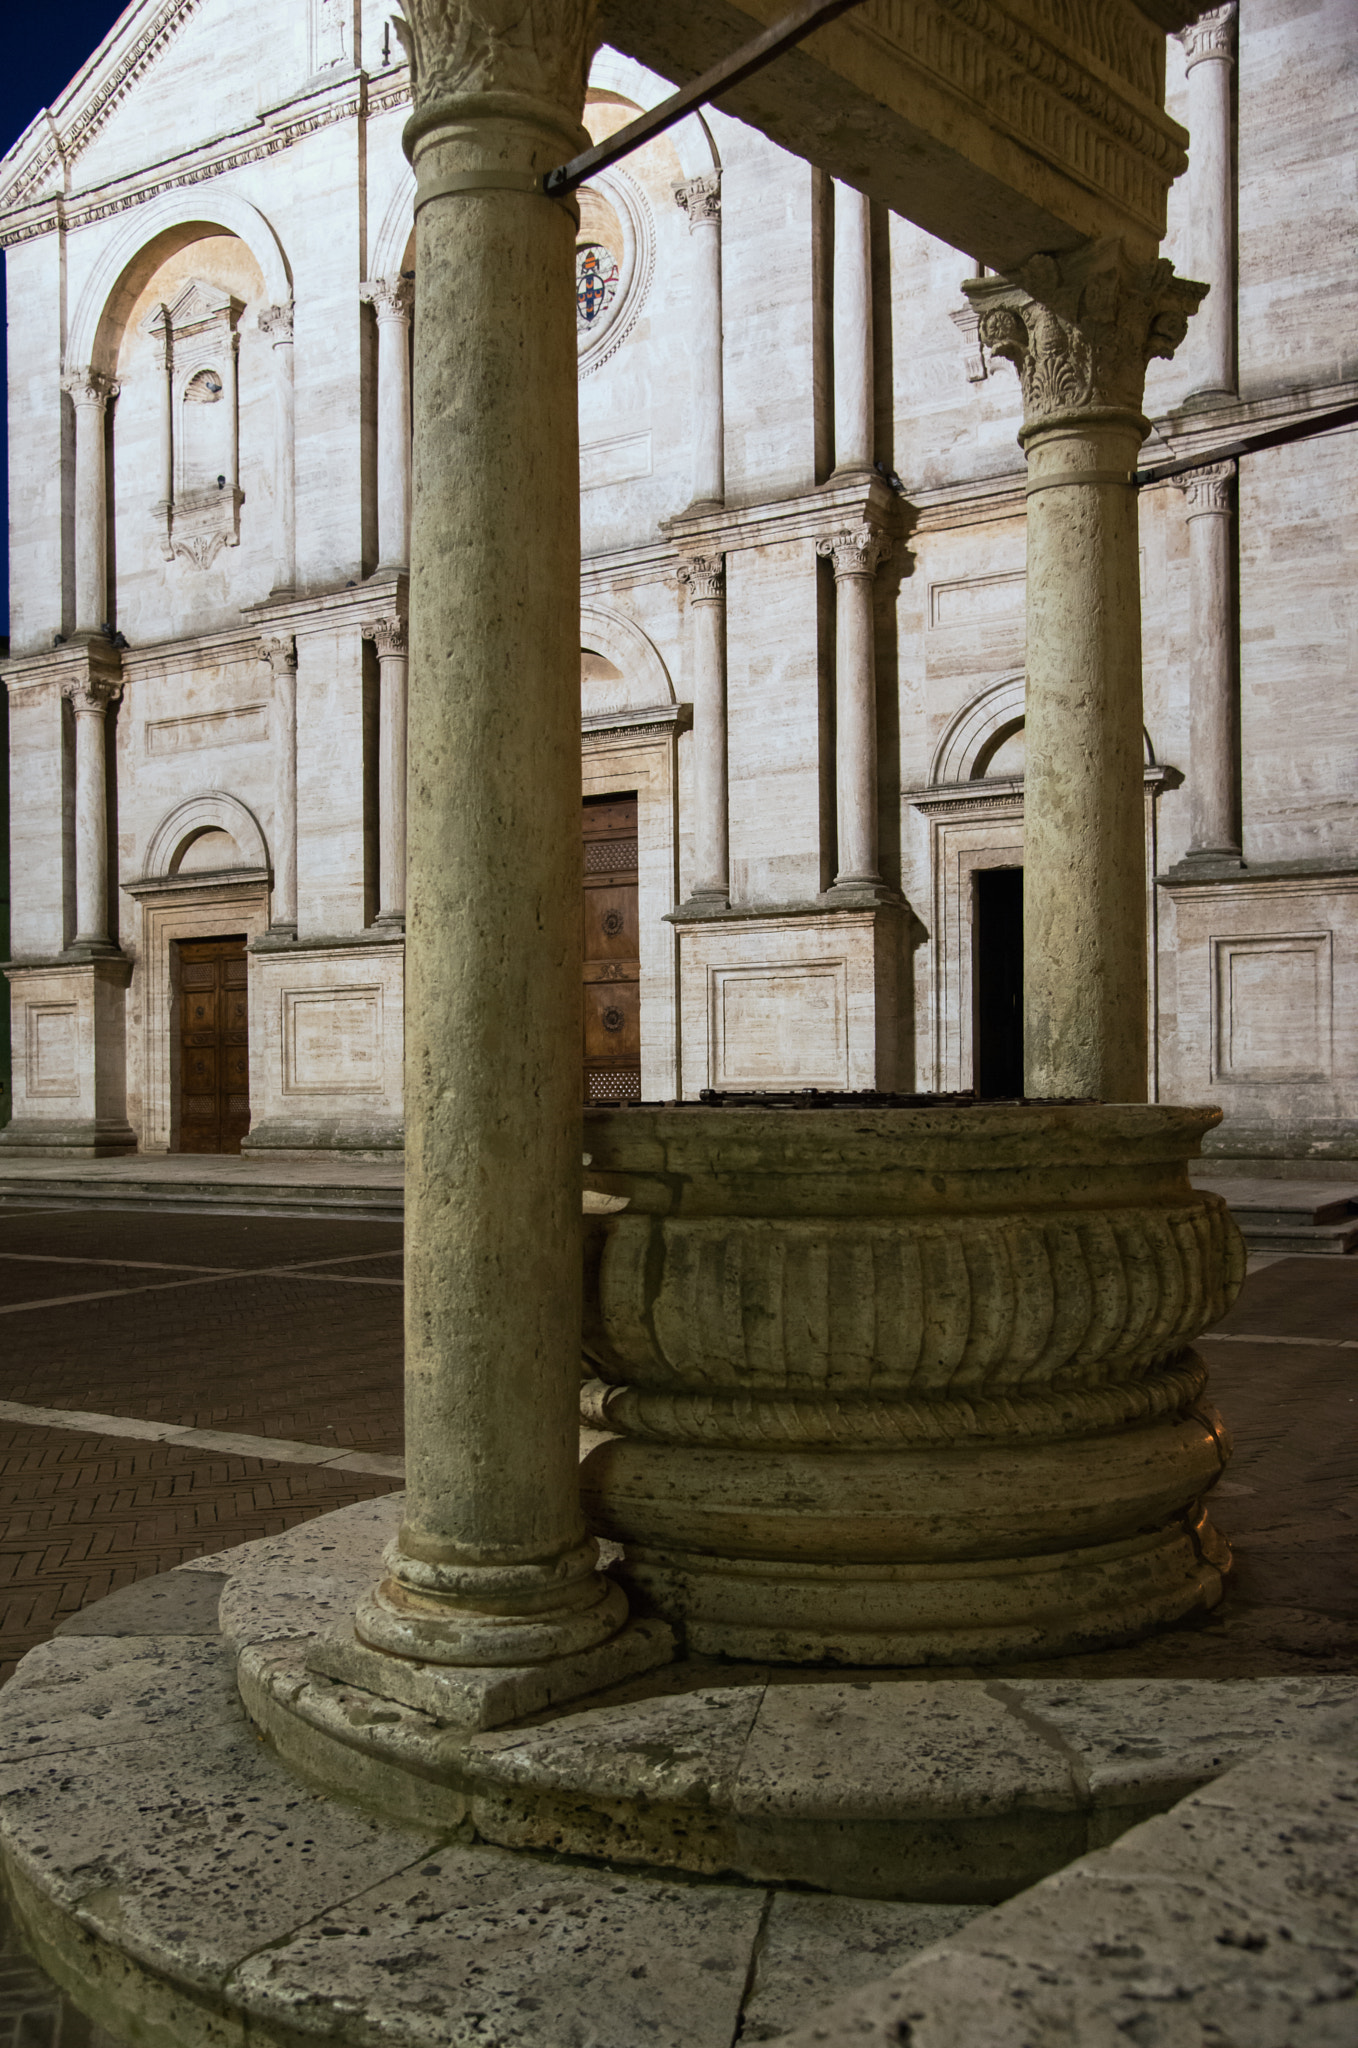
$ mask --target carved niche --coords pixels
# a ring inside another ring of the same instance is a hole
[[[243,497],[239,484],[238,323],[243,304],[217,286],[195,279],[187,282],[172,302],[159,304],[141,325],[160,344],[163,391],[161,407],[161,494],[152,509],[161,529],[160,544],[166,560],[180,558],[205,569],[222,548],[239,544],[239,515]]]

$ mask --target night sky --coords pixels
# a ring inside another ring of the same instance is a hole
[[[0,70],[0,155],[7,151],[37,113],[54,101],[125,9],[119,0],[62,0],[62,5],[31,5],[9,11],[6,35],[6,63]],[[0,450],[7,458],[0,465],[0,489],[5,495],[5,529],[8,533],[7,498],[8,471],[4,408],[0,406]],[[0,599],[0,633],[8,630],[8,573]],[[6,305],[6,331],[10,312]]]

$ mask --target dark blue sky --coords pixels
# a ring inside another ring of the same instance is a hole
[[[4,154],[42,107],[50,105],[125,9],[119,0],[63,0],[61,5],[31,5],[10,11],[6,33],[6,62],[0,69],[0,154]],[[4,407],[0,408],[0,492],[4,499],[4,533],[8,533],[7,481],[8,473]],[[8,629],[8,573],[5,569],[0,633]],[[0,333],[0,354],[3,358],[3,337]],[[4,333],[8,324],[7,305]]]

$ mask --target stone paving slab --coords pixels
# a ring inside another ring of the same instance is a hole
[[[790,1892],[775,1892],[766,1916],[739,2036],[740,2043],[773,2041],[834,1994],[858,1988],[903,1965],[910,1957],[957,1932],[985,1909],[973,1907],[920,1904],[906,1909],[889,1902]]]

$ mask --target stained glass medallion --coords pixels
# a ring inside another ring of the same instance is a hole
[[[580,334],[586,334],[596,329],[616,297],[620,279],[619,267],[611,251],[602,243],[582,243],[577,248],[577,323]]]

